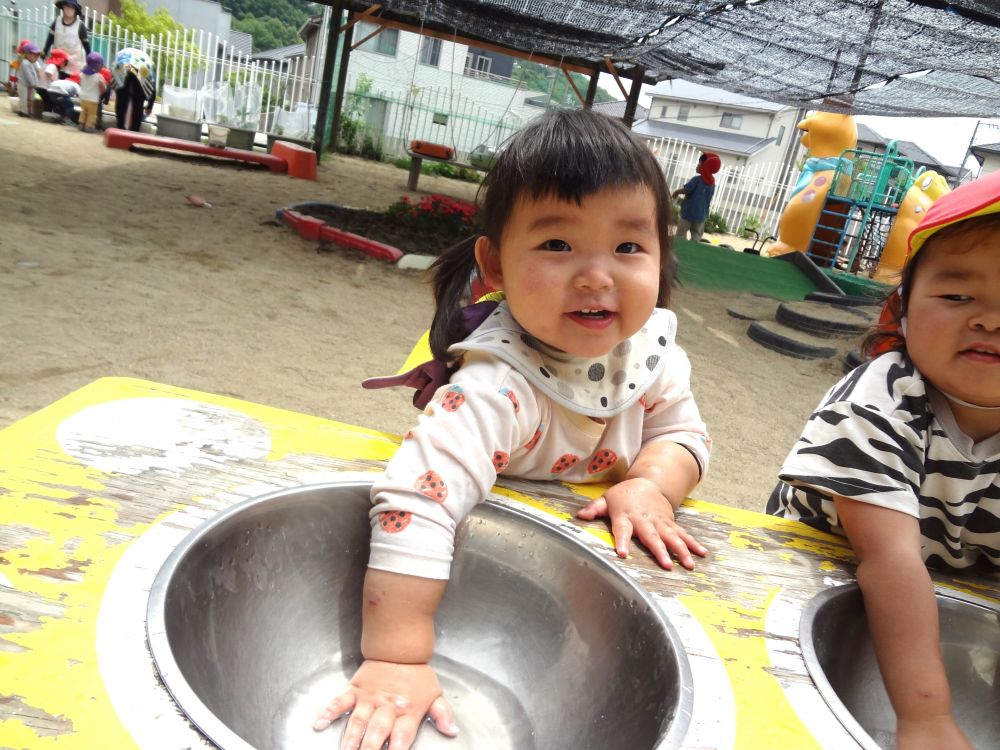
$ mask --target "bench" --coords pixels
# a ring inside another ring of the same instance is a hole
[[[489,171],[485,168],[466,163],[460,163],[450,159],[445,159],[431,156],[415,152],[407,149],[407,153],[411,159],[407,183],[407,189],[411,191],[416,191],[419,178],[421,174],[422,164],[423,160],[426,160],[448,164],[457,168],[464,168],[484,172]]]
[[[273,173],[285,174],[289,168],[286,160],[271,154],[232,148],[219,148],[196,142],[114,128],[110,128],[104,131],[104,142],[106,147],[130,150],[135,146],[141,146],[194,153],[200,155],[264,165]]]

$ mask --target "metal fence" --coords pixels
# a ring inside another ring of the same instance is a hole
[[[725,221],[729,232],[736,235],[743,226],[758,226],[761,236],[776,235],[781,213],[800,172],[796,167],[776,162],[765,162],[746,165],[726,165],[723,158],[723,167],[715,177],[716,185],[710,211],[720,214]],[[703,147],[675,139],[650,140],[650,147],[660,163],[671,191],[678,189],[697,173],[698,158],[703,151]]]
[[[348,88],[352,91],[346,98],[343,117],[363,123],[364,134],[371,138],[385,156],[397,157],[404,156],[411,140],[422,140],[451,146],[456,151],[455,161],[467,162],[471,151],[480,146],[493,150],[526,123],[524,118],[510,111],[500,111],[446,87],[373,88],[363,73],[348,77]]]
[[[259,131],[274,132],[279,108],[291,112],[305,110],[314,121],[319,94],[319,56],[296,57],[284,63],[276,61],[256,62],[213,33],[192,29],[186,29],[149,36],[139,36],[102,14],[85,7],[83,17],[90,31],[90,47],[103,55],[109,68],[118,51],[127,47],[142,49],[154,62],[159,90],[165,85],[197,91],[210,90],[221,82],[260,86],[263,104],[259,120]],[[40,47],[44,46],[54,14],[51,8],[19,10],[0,6],[0,61],[9,62],[20,39],[29,39]]]

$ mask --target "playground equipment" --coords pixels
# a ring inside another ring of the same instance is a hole
[[[845,270],[852,273],[865,271],[879,280],[893,280],[905,261],[907,235],[934,200],[948,190],[945,180],[938,173],[918,171],[911,160],[899,154],[895,141],[889,141],[883,153],[856,149],[856,127],[852,116],[820,112],[803,120],[797,127],[805,132],[801,140],[810,153],[779,224],[779,240],[761,253],[767,256],[781,255],[795,251],[802,252],[818,266]]]
[[[917,176],[907,191],[899,207],[891,229],[886,239],[877,267],[873,276],[874,280],[892,283],[898,281],[899,274],[906,260],[908,249],[907,238],[932,203],[950,190],[944,177],[934,171],[925,171]]]
[[[797,129],[804,131],[800,141],[808,150],[810,157],[806,161],[779,223],[778,240],[760,253],[767,258],[796,251],[804,252],[808,249],[835,172],[841,163],[841,155],[845,150],[855,148],[857,141],[857,129],[853,116],[824,112],[818,112],[798,122]],[[842,174],[849,180],[850,172],[845,170]]]
[[[851,272],[872,270],[877,264],[883,247],[904,196],[914,181],[915,167],[911,160],[898,154],[895,141],[889,141],[884,153],[852,149],[843,152],[816,224],[806,253],[817,265],[843,268]]]

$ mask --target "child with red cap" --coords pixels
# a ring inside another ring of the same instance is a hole
[[[676,199],[680,194],[686,196],[681,206],[681,215],[678,222],[677,235],[686,239],[690,233],[690,240],[696,242],[701,241],[715,187],[715,174],[722,168],[719,156],[711,152],[703,152],[699,158],[697,173],[681,188],[673,192],[672,197]]]
[[[894,326],[882,326],[866,339],[866,354],[879,344],[884,352],[852,371],[827,393],[783,465],[779,482],[766,505],[768,513],[803,521],[822,530],[847,536],[858,559],[857,577],[884,682],[897,717],[897,748],[972,748],[954,716],[973,716],[980,706],[953,707],[942,657],[936,599],[927,567],[962,569],[984,564],[1000,567],[1000,173],[994,173],[938,198],[909,237],[909,254],[893,308]]]

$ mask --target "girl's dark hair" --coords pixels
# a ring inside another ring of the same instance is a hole
[[[886,308],[878,324],[867,333],[861,344],[861,355],[867,359],[889,351],[906,351],[906,344],[902,329],[902,320],[907,310],[915,272],[929,251],[943,240],[956,238],[969,232],[981,229],[1000,231],[1000,213],[993,213],[960,221],[941,229],[926,240],[924,245],[913,259],[904,264],[898,285],[889,295],[885,301]]]
[[[610,187],[645,186],[652,192],[656,206],[661,260],[657,306],[668,306],[676,265],[671,245],[669,223],[671,211],[669,191],[656,159],[644,143],[621,122],[585,109],[550,112],[533,121],[510,139],[487,174],[479,190],[481,232],[494,247],[500,248],[503,231],[519,198],[538,199],[551,196],[561,200],[581,203],[584,198]],[[474,255],[475,236],[447,249],[432,266],[436,310],[430,333],[430,345],[435,358],[448,361],[447,347],[466,336],[460,312],[470,281],[479,272]]]

